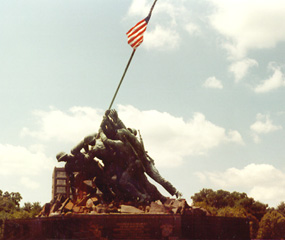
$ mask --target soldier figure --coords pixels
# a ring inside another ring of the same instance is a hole
[[[126,129],[123,124],[116,124],[116,119],[118,119],[121,122],[117,115],[116,110],[111,110],[112,114],[110,117],[106,111],[107,117],[102,120],[101,128],[105,124],[107,127],[108,125],[109,133],[111,128],[113,130],[112,136],[116,133],[118,138],[123,142],[128,142],[133,147],[133,152],[135,151],[142,163],[144,170],[147,174],[149,176],[158,183],[166,189],[173,197],[174,194],[178,198],[183,195],[178,191],[176,189],[170,182],[166,180],[162,177],[157,169],[154,164],[154,160],[150,157],[144,149],[142,138],[140,143],[136,136],[138,132],[134,129],[129,129],[131,128]],[[113,120],[112,116],[113,115],[117,116],[115,120]]]
[[[145,172],[152,178],[157,182],[163,186],[171,195],[175,195],[180,198],[181,194],[175,189],[171,183],[162,178],[158,171],[154,166],[154,162],[147,154],[144,149],[142,142],[139,142],[136,136],[137,131],[136,130],[124,127],[125,126],[117,121],[121,122],[115,110],[110,110],[112,111],[107,111],[101,125],[101,130],[100,137],[105,145],[117,149],[118,154],[125,155],[120,157],[123,161],[127,163],[129,167],[124,172],[120,181],[120,184],[128,188],[130,193],[131,191],[133,195],[139,196],[139,191],[136,190],[133,183],[135,179],[131,177],[136,170],[136,168],[141,169],[143,173]],[[140,176],[142,177],[140,186],[144,185],[148,190],[145,191],[146,199],[148,194],[156,196],[156,199],[165,200],[165,198],[159,192],[154,185],[150,184],[144,174],[142,175],[139,174],[134,176]],[[111,138],[107,138],[104,130],[108,129],[108,134]],[[144,195],[139,197],[140,199],[144,198]],[[114,120],[112,116],[116,116]],[[111,116],[108,114],[112,113]]]
[[[71,150],[71,154],[67,154],[62,152],[57,155],[57,160],[66,162],[65,167],[67,173],[69,177],[73,196],[76,196],[76,192],[74,172],[78,172],[83,180],[93,180],[97,187],[103,194],[104,199],[110,201],[115,197],[121,200],[137,200],[140,202],[160,200],[163,202],[167,199],[157,189],[154,185],[149,182],[145,173],[161,185],[172,195],[176,195],[176,197],[182,196],[171,183],[162,178],[155,166],[152,158],[145,151],[141,136],[139,141],[137,137],[137,132],[135,129],[127,128],[119,118],[116,110],[107,110],[104,116],[98,132],[90,135],[86,137],[81,141]],[[101,160],[103,164],[98,161]]]
[[[97,161],[93,159],[88,158],[88,156],[80,152],[75,155],[71,154],[67,154],[63,152],[56,155],[59,162],[66,162],[65,167],[66,172],[69,177],[72,193],[74,199],[75,201],[77,196],[76,192],[75,179],[74,172],[78,172],[79,174],[77,178],[81,182],[85,180],[93,180],[96,186],[103,194],[103,198],[108,201],[111,201],[114,197],[114,193],[111,191],[110,186],[109,179],[106,175],[101,164]]]

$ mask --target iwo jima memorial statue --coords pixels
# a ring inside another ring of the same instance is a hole
[[[111,108],[136,49],[143,42],[143,35],[157,0],[155,0],[147,17],[132,28],[128,33],[128,43],[132,46],[133,51],[117,89],[108,110],[104,114],[102,121],[96,132],[85,137],[69,153],[61,152],[56,155],[57,161],[66,163],[64,169],[67,176],[70,193],[64,195],[59,193],[50,203],[45,204],[37,219],[23,220],[6,220],[4,232],[4,239],[151,239],[249,239],[249,223],[247,219],[239,218],[212,217],[205,210],[189,206],[185,199],[181,198],[182,194],[168,181],[161,176],[155,165],[154,161],[145,150],[143,140],[139,131],[125,125],[118,115],[117,111]],[[154,184],[149,181],[148,176],[163,187],[173,198],[163,196]]]

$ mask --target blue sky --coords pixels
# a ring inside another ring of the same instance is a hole
[[[113,106],[126,125],[140,130],[147,150],[154,159],[161,174],[178,188],[189,203],[193,194],[205,188],[244,192],[255,199],[274,207],[285,200],[285,140],[285,110],[284,105],[285,91],[285,63],[284,59],[285,41],[284,23],[285,19],[285,2],[281,0],[198,0],[158,0],[146,32],[143,44],[138,48]],[[0,81],[1,132],[0,139],[0,189],[4,191],[16,191],[22,194],[24,203],[38,201],[43,204],[51,200],[51,180],[53,168],[60,165],[54,157],[60,151],[67,152],[85,136],[98,130],[102,115],[109,105],[132,51],[126,40],[126,32],[148,14],[152,1],[146,0],[102,1],[78,0],[43,0],[39,1],[31,0],[21,1],[0,1]]]

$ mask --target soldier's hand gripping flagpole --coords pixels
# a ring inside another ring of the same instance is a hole
[[[128,62],[121,79],[114,95],[110,105],[108,109],[110,110],[112,106],[120,87],[122,83],[129,66],[131,62],[137,47],[143,42],[143,35],[146,30],[148,22],[149,22],[153,9],[157,1],[158,0],[155,0],[153,4],[147,17],[141,21],[139,22],[126,33],[128,38],[128,43],[133,49],[133,51],[130,57]]]

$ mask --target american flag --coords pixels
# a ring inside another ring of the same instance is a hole
[[[143,41],[143,35],[146,30],[148,22],[150,18],[150,16],[147,17],[139,22],[126,33],[128,38],[128,44],[134,49],[136,49]]]

